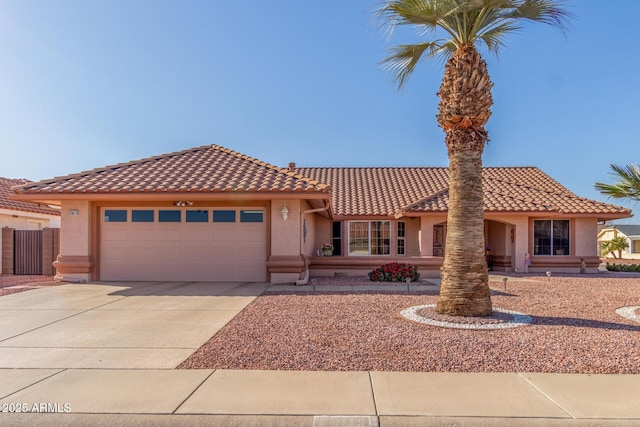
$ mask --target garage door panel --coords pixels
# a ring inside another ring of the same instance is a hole
[[[139,242],[135,241],[131,242],[126,242],[108,242],[102,246],[102,252],[103,258],[114,259],[154,259],[157,255],[156,251],[153,245],[150,245],[146,242]]]
[[[128,242],[127,247],[122,249],[123,253],[126,253],[128,257],[132,259],[141,260],[153,260],[157,258],[157,249],[155,245],[155,241],[151,240],[145,241],[136,241]]]
[[[231,269],[227,266],[224,267],[218,266],[212,269],[211,274],[219,278],[220,281],[238,281],[238,277],[243,277],[239,274],[246,275],[246,272],[240,272],[237,268]]]
[[[246,247],[242,249],[242,254],[245,258],[250,259],[252,259],[262,261],[264,261],[263,252],[262,248],[256,247]]]
[[[265,234],[264,227],[251,224],[243,227],[239,230],[238,237],[239,240],[254,241],[262,240]]]
[[[144,242],[153,242],[157,240],[157,234],[155,230],[151,228],[146,228],[136,229],[136,240]]]
[[[210,249],[210,253],[212,260],[220,259],[224,259],[226,260],[235,258],[240,255],[238,248],[231,246],[227,245],[224,247],[213,247]]]
[[[103,241],[129,241],[129,231],[120,227],[115,227],[112,225],[103,232]]]
[[[181,241],[183,233],[182,231],[182,227],[169,225],[162,223],[158,223],[156,230],[156,239],[159,241],[170,241],[172,242]]]
[[[162,242],[158,242],[158,246],[154,250],[155,254],[158,259],[165,260],[174,260],[178,254],[183,250],[174,246],[163,246],[159,244]]]
[[[188,280],[202,280],[202,278],[210,277],[210,267],[209,263],[186,262],[183,265],[182,271],[187,270],[186,275],[180,277],[188,277]]]
[[[186,227],[182,234],[182,240],[192,242],[202,241],[207,242],[209,241],[209,231],[205,223],[204,226],[200,225],[193,227]]]
[[[183,258],[186,259],[185,263],[189,263],[191,261],[200,263],[203,262],[209,262],[212,256],[208,252],[208,247],[201,248],[185,247],[183,253]]]
[[[161,223],[156,221],[152,223],[114,222],[101,224],[101,259],[100,272],[102,280],[164,280],[209,281],[266,281],[266,223],[218,223],[214,222],[202,223]],[[186,216],[182,214],[183,222]]]
[[[238,232],[237,228],[228,228],[226,227],[222,228],[214,227],[211,231],[211,238],[217,241],[221,241],[232,242],[236,240]]]

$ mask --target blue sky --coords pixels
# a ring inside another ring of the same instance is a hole
[[[435,119],[443,67],[438,63],[422,63],[403,92],[399,92],[379,64],[387,48],[397,43],[421,40],[410,31],[398,32],[390,39],[377,29],[372,13],[377,0],[327,0],[321,3],[289,0],[254,1],[70,0],[4,0],[0,2],[0,176],[38,180],[122,162],[214,143],[280,166],[294,160],[299,166],[447,166],[444,136]],[[599,0],[569,0],[566,5],[575,16],[567,36],[541,24],[532,24],[509,38],[509,46],[498,59],[483,51],[495,86],[493,114],[487,126],[491,140],[484,153],[485,166],[538,166],[578,195],[639,209],[639,204],[607,199],[592,188],[595,181],[610,182],[609,163],[640,162],[640,137],[637,132],[640,58],[640,1],[618,0],[614,4]]]

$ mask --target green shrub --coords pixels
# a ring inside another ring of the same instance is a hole
[[[605,268],[609,271],[622,272],[640,272],[640,264],[611,264],[607,263]]]
[[[388,282],[406,282],[406,279],[410,279],[413,282],[418,281],[420,275],[417,266],[392,262],[384,265],[368,273],[368,276],[371,281]]]

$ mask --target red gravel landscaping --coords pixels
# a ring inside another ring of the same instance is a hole
[[[640,323],[622,317],[615,313],[615,308],[640,305],[640,275],[602,274],[592,276],[538,277],[527,283],[511,276],[505,293],[501,282],[491,283],[495,288],[492,299],[494,307],[516,311],[533,316],[533,324],[510,329],[496,330],[471,330],[442,328],[409,321],[400,315],[400,310],[412,306],[436,303],[437,294],[365,293],[265,294],[256,299],[179,367],[184,368],[292,370],[321,370],[457,372],[543,372],[566,373],[640,373]]]
[[[55,282],[53,276],[31,275],[10,275],[2,274],[0,277],[0,296],[24,291],[34,289],[34,287],[53,286],[60,284]]]

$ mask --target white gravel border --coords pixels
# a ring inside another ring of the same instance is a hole
[[[615,310],[616,313],[621,316],[629,320],[635,321],[640,323],[640,316],[636,315],[635,312],[636,309],[640,308],[640,306],[629,306],[625,307],[621,307]]]
[[[471,323],[471,324],[448,322],[434,320],[417,314],[417,311],[426,308],[435,307],[435,304],[426,304],[428,305],[412,306],[401,311],[401,315],[409,320],[434,326],[459,329],[504,329],[527,325],[532,323],[533,319],[531,316],[519,312],[498,308],[493,308],[494,311],[513,315],[513,319],[507,322],[487,324]]]

